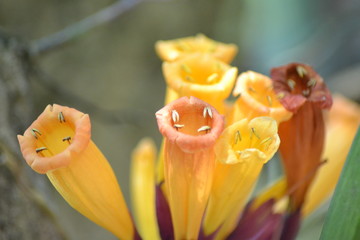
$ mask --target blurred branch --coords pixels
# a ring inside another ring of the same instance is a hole
[[[101,10],[94,14],[89,16],[82,20],[67,27],[60,31],[50,35],[34,41],[30,44],[30,48],[29,51],[31,55],[38,55],[42,53],[52,49],[60,46],[67,42],[96,27],[105,23],[112,21],[122,14],[136,6],[138,4],[145,0],[119,0],[113,4]]]
[[[104,121],[108,124],[125,124],[132,125],[138,127],[144,127],[142,119],[147,114],[139,110],[130,109],[128,110],[124,109],[118,110],[107,110],[100,107],[87,100],[68,91],[61,86],[57,84],[53,77],[45,73],[39,69],[32,68],[32,72],[36,77],[36,81],[50,93],[51,93],[51,96],[56,96],[56,100],[67,103],[67,102],[76,103],[80,107],[83,112],[91,113],[91,115],[96,116],[100,121]]]

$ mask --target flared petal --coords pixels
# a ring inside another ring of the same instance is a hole
[[[25,131],[24,136],[18,136],[21,150],[26,161],[36,172],[46,174],[53,185],[66,201],[75,209],[94,222],[108,230],[121,239],[134,239],[135,235],[134,226],[116,178],[111,167],[106,159],[90,138],[91,132],[91,128],[89,116],[74,109],[54,104],[53,106],[49,105],[33,124]]]
[[[145,138],[140,141],[138,145],[134,150],[132,156],[131,179],[131,195],[133,204],[134,216],[137,228],[142,239],[147,240],[155,240],[160,239],[159,231],[157,223],[155,201],[155,169],[156,147],[153,141],[149,138]]]
[[[191,96],[196,97],[208,103],[217,109],[222,114],[224,110],[224,101],[229,95],[233,87],[236,77],[237,69],[226,64],[220,61],[208,54],[195,53],[175,62],[163,62],[163,72],[168,87],[179,95],[176,97]],[[176,100],[169,98],[170,92],[167,96],[167,100]]]
[[[286,110],[279,101],[277,96],[273,88],[271,79],[264,75],[252,71],[248,71],[241,74],[236,81],[236,85],[233,91],[233,95],[238,98],[233,106],[230,118],[229,124],[240,119],[245,118],[251,119],[255,117],[264,116],[271,117],[275,119],[278,123],[288,120],[292,115],[292,113]]]
[[[274,119],[267,117],[254,118],[250,121],[246,119],[237,122],[226,128],[219,139],[215,147],[215,152],[217,161],[211,193],[204,221],[204,231],[206,235],[209,235],[218,229],[239,206],[241,211],[249,197],[256,181],[264,164],[273,156],[279,147],[280,141],[277,132],[277,124]]]
[[[165,181],[174,229],[175,239],[197,239],[199,234],[200,226],[208,199],[212,182],[212,178],[215,164],[215,156],[213,148],[216,141],[223,129],[223,119],[212,106],[194,97],[183,97],[167,105],[156,113],[157,120],[160,131],[165,138],[164,165]]]
[[[156,51],[159,56],[162,60],[171,62],[182,58],[190,54],[195,53],[205,53],[210,54],[216,58],[226,63],[230,63],[236,55],[237,51],[237,46],[233,44],[227,44],[215,41],[208,38],[202,34],[198,34],[194,37],[188,37],[172,40],[162,41],[158,41],[155,46]]]

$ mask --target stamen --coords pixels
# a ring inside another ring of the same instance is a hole
[[[272,107],[272,98],[271,97],[267,95],[266,97],[270,107]]]
[[[62,139],[63,142],[66,141],[70,144],[71,137],[69,136]]]
[[[277,94],[277,98],[280,99],[284,98],[285,97],[285,93],[284,92],[280,92],[282,93]]]
[[[213,83],[218,77],[219,76],[218,73],[214,73],[209,76],[208,77],[206,81],[209,83]]]
[[[180,128],[184,127],[184,124],[174,124],[173,126],[178,130]]]
[[[199,132],[203,131],[207,131],[211,129],[211,127],[209,126],[204,126],[200,127],[197,131]]]
[[[306,74],[307,76],[307,71],[304,67],[300,66],[297,66],[296,69],[297,72],[300,77],[303,78]]]
[[[314,78],[312,78],[307,82],[307,86],[309,87],[313,87],[311,88],[315,87],[315,86],[317,82],[318,81]]]
[[[194,79],[190,76],[186,76],[185,78],[187,81],[194,82]]]
[[[259,139],[261,138],[257,135],[257,134],[255,130],[255,128],[251,128],[252,133]]]
[[[237,132],[236,130],[235,137],[235,143],[236,145],[238,141],[242,141],[242,138],[239,129]]]
[[[251,92],[256,93],[255,89],[251,87],[248,87],[248,90]]]
[[[189,74],[193,73],[192,72],[190,68],[185,64],[182,64],[181,66],[182,70]]]
[[[44,150],[48,150],[47,149],[46,147],[39,147],[41,148],[36,148],[36,153],[38,153]]]
[[[272,137],[270,137],[263,139],[260,143],[260,144],[264,144],[269,141],[272,140]]]
[[[62,112],[59,112],[58,114],[58,118],[60,122],[61,123],[65,122],[65,119]]]
[[[173,122],[178,122],[180,118],[178,112],[176,110],[172,110],[172,118]]]
[[[296,83],[294,80],[290,79],[288,79],[287,83],[288,85],[292,92],[294,90]]]
[[[41,137],[42,133],[40,131],[34,128],[31,129],[31,134],[37,139],[38,139],[37,135],[38,133]]]
[[[304,90],[302,92],[304,96],[309,96],[310,92],[310,90],[308,89]]]
[[[210,118],[213,118],[212,110],[208,107],[205,107],[203,111],[203,116],[205,119],[208,114]]]

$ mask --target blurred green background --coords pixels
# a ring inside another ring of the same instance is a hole
[[[200,0],[144,0],[133,8],[111,21],[88,31],[63,45],[32,57],[42,77],[35,77],[30,81],[33,88],[32,96],[35,104],[34,119],[50,103],[56,103],[73,107],[90,114],[93,127],[93,140],[106,155],[114,169],[127,200],[130,206],[128,181],[131,151],[142,137],[147,136],[154,138],[159,146],[160,138],[155,120],[154,114],[163,104],[165,86],[161,70],[161,62],[155,54],[154,45],[155,41],[178,38],[202,33],[218,41],[238,44],[239,52],[232,65],[237,66],[240,71],[252,70],[269,75],[270,68],[294,61],[300,61],[312,65],[324,78],[332,91],[340,93],[360,101],[360,1],[354,0]],[[0,3],[0,28],[32,44],[37,41],[79,21],[116,2],[108,0],[3,0]],[[39,188],[49,204],[56,214],[61,225],[71,240],[86,239],[115,239],[112,235],[84,218],[69,207],[55,191],[49,192],[43,188]],[[317,239],[319,228],[309,231],[323,215],[319,214],[312,217],[313,222],[305,223],[301,239]]]

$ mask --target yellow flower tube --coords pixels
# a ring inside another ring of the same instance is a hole
[[[292,113],[286,110],[279,101],[278,98],[281,97],[276,95],[274,91],[273,86],[271,79],[264,75],[251,71],[246,71],[248,72],[241,73],[237,80],[233,93],[234,97],[238,97],[233,107],[229,117],[230,119],[229,124],[240,119],[245,118],[251,119],[255,117],[264,116],[272,117],[279,123],[288,120],[292,115]]]
[[[145,138],[140,141],[138,145],[134,150],[132,155],[131,178],[131,194],[133,205],[135,221],[140,235],[145,240],[156,240],[160,238],[157,222],[155,204],[155,169],[156,147],[153,141],[149,138]]]
[[[208,103],[214,107],[222,114],[224,113],[224,101],[230,94],[236,79],[237,72],[237,68],[228,65],[220,61],[208,54],[195,53],[175,62],[163,62],[163,72],[168,88],[169,88],[178,94],[177,97],[190,96],[196,97]],[[175,100],[168,97],[166,101]]]
[[[216,231],[234,212],[235,209],[241,211],[249,196],[264,164],[274,155],[279,146],[280,140],[277,134],[277,124],[274,119],[267,117],[261,117],[250,120],[244,119],[233,124],[226,128],[220,137],[215,147],[215,151],[217,162],[209,202],[206,213],[203,226],[205,235],[209,235]]]
[[[327,162],[322,166],[320,168],[312,184],[309,189],[303,210],[304,215],[308,215],[330,196],[334,190],[341,173],[342,168],[345,161],[360,122],[360,106],[341,96],[336,95],[332,97],[334,101],[332,107],[325,119],[326,131],[325,145],[324,148],[323,159],[327,159]]]
[[[194,97],[183,97],[167,105],[156,113],[157,120],[160,131],[165,138],[164,163],[164,175],[173,226],[175,239],[197,239],[199,234],[200,227],[203,216],[209,197],[215,163],[215,156],[213,148],[216,141],[223,129],[223,120],[222,116],[218,114],[216,110],[208,104]]]
[[[202,34],[198,34],[194,37],[187,37],[173,40],[161,41],[156,42],[155,47],[156,51],[158,55],[163,61],[167,61],[171,62],[182,58],[190,54],[195,53],[206,53],[210,54],[216,58],[226,63],[230,63],[236,55],[237,51],[237,46],[233,44],[227,44],[215,41],[208,38]]]
[[[72,207],[97,224],[108,230],[120,239],[135,239],[135,230],[129,213],[116,178],[111,167],[106,159],[90,138],[91,134],[91,128],[89,116],[72,108],[65,107],[54,104],[53,106],[48,105],[42,114],[38,118],[25,132],[23,136],[17,135],[23,156],[30,167],[37,172],[42,174],[46,174],[51,182],[57,190]]]

